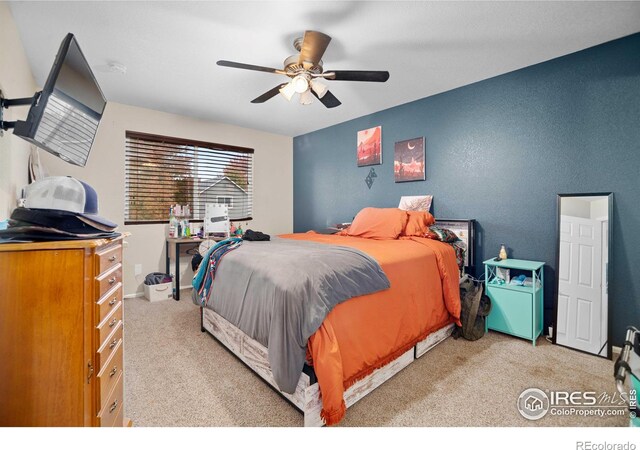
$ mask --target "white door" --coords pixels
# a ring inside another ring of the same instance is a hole
[[[598,219],[601,225],[602,233],[601,279],[602,289],[601,293],[602,295],[601,322],[601,347],[602,349],[599,354],[601,356],[608,356],[608,348],[605,344],[608,337],[608,281],[607,277],[608,263],[608,235],[608,220]]]
[[[601,224],[594,220],[562,215],[560,225],[560,258],[558,270],[559,285],[556,342],[562,345],[597,354],[602,346],[601,330],[602,300],[602,257]]]

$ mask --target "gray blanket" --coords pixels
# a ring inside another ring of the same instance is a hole
[[[346,247],[303,241],[276,238],[269,242],[255,242],[245,241],[243,245],[225,255],[218,266],[208,306],[252,338],[268,348],[269,361],[275,380],[282,391],[289,393],[294,392],[305,361],[307,340],[320,326],[327,314],[338,304],[350,298],[379,291],[390,287],[389,281],[380,266],[373,258],[358,250]]]

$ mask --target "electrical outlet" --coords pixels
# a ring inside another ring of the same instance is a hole
[[[141,275],[142,271],[142,265],[140,264],[135,264],[134,269],[135,276]]]

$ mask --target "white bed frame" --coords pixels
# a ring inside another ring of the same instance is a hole
[[[320,416],[322,405],[318,382],[311,384],[310,376],[302,372],[294,393],[290,394],[280,391],[273,377],[267,355],[267,349],[210,309],[201,308],[202,331],[207,331],[212,335],[291,403],[304,414],[304,426],[323,426],[324,423]],[[451,324],[432,333],[399,357],[357,382],[345,391],[344,400],[348,408],[421,356],[433,348],[452,334],[455,325]],[[435,222],[454,230],[467,243],[468,247],[466,266],[473,266],[474,257],[475,219],[439,219]]]
[[[320,416],[322,405],[318,383],[311,384],[308,374],[302,373],[294,394],[283,393],[278,388],[271,371],[266,348],[210,309],[201,308],[202,331],[207,331],[226,347],[242,361],[300,410],[304,416],[304,426],[325,426]],[[432,333],[399,357],[357,382],[345,391],[344,398],[347,409],[411,363],[451,335],[455,325],[450,324]]]

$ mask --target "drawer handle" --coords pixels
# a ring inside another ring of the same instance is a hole
[[[116,277],[113,277],[109,279],[108,282],[109,285],[113,285],[115,283],[116,279]]]
[[[111,319],[113,320],[108,324],[111,329],[117,322],[117,318],[113,318],[115,319]]]
[[[117,366],[114,366],[112,370],[109,373],[109,377],[113,377],[117,372]]]
[[[116,302],[117,301],[117,297],[114,297],[108,304],[110,305],[108,306],[113,306]]]
[[[110,343],[109,348],[109,349],[113,349],[116,346],[117,342],[117,338],[113,338],[115,339]]]
[[[118,400],[116,399],[112,404],[109,409],[110,414],[111,413],[117,408],[118,404]]]
[[[115,255],[114,255],[109,258],[108,259],[109,262],[113,262],[117,259]]]

